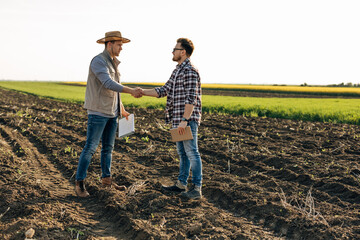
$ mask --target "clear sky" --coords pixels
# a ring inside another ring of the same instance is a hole
[[[219,1],[207,0],[101,0],[0,0],[0,79],[31,80],[86,81],[90,60],[103,50],[104,46],[96,43],[107,31],[120,30],[124,37],[131,39],[130,43],[124,45],[119,58],[122,62],[119,67],[123,82],[166,82],[176,64],[172,59],[172,50],[178,37],[186,37],[191,39],[196,47],[191,60],[199,70],[203,83],[270,84],[334,84],[351,82],[360,83],[360,0],[354,0],[223,0]]]

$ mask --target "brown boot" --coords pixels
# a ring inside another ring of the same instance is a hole
[[[113,181],[111,177],[105,177],[107,178],[102,178],[102,185],[105,187],[109,187],[109,188],[113,187],[117,190],[121,191],[125,191],[126,190],[126,186],[120,186],[118,185],[114,182]]]
[[[75,181],[76,185],[75,187],[75,191],[77,195],[77,196],[82,197],[87,197],[91,195],[87,192],[87,191],[85,187],[84,181]]]

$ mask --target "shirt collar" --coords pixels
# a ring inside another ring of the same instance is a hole
[[[120,63],[120,62],[115,56],[114,59],[112,59],[108,51],[105,49],[103,52],[105,56],[109,61],[113,63],[113,64],[117,69],[117,67]]]
[[[190,59],[188,58],[187,58],[180,64],[178,64],[176,68],[180,69],[181,68],[182,68],[186,65],[190,63]]]

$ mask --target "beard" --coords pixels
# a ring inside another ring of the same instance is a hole
[[[113,51],[114,56],[117,56],[118,57],[120,53],[120,51]]]
[[[113,50],[115,49],[111,46],[111,53],[115,58],[115,56],[118,57],[120,53],[120,51]]]
[[[176,62],[180,60],[182,58],[179,56],[176,57],[175,54],[172,59],[172,60]]]

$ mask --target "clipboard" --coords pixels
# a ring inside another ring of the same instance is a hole
[[[170,129],[171,136],[171,140],[174,142],[189,140],[193,139],[193,137],[190,126],[187,126],[185,129],[185,134],[181,135],[178,133],[178,129],[176,128]]]
[[[120,138],[128,136],[134,133],[135,133],[135,127],[134,118],[134,114],[130,114],[127,121],[125,117],[120,119],[119,118],[118,127],[118,137]]]

